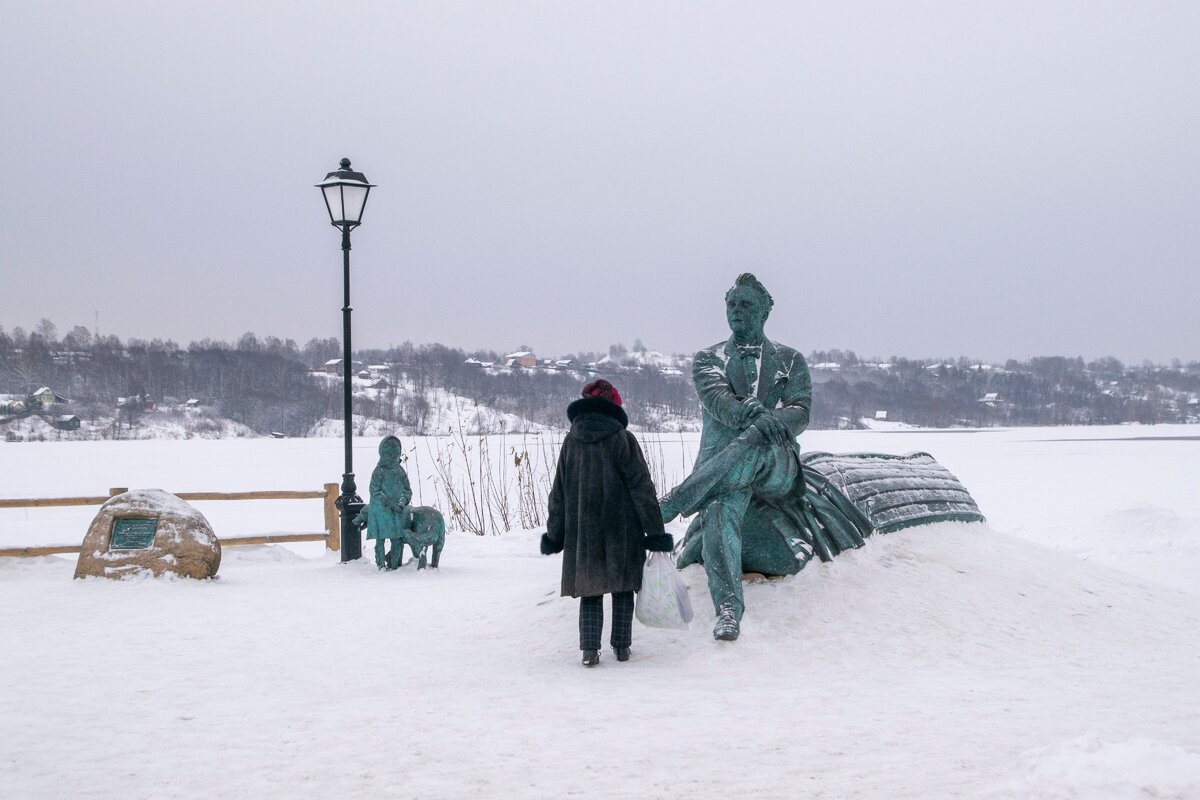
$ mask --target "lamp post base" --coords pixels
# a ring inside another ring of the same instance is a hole
[[[341,545],[341,563],[362,558],[362,537],[361,530],[353,521],[365,504],[357,494],[353,473],[344,473],[341,488],[341,493],[335,504],[340,513]]]

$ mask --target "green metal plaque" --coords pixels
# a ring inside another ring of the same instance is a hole
[[[143,550],[148,549],[152,546],[157,527],[158,518],[119,518],[114,521],[110,542],[109,550]]]

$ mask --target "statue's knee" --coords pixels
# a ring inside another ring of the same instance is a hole
[[[740,516],[739,510],[726,499],[712,501],[705,509],[705,513],[706,527],[710,522],[716,525],[720,525],[732,520]]]

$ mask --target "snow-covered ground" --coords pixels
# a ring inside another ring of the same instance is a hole
[[[456,797],[1193,798],[1200,794],[1200,435],[1187,426],[811,432],[801,438],[805,450],[932,453],[965,482],[990,520],[984,525],[945,524],[902,531],[788,579],[749,585],[742,639],[715,643],[702,568],[684,570],[698,617],[686,632],[634,628],[634,658],[620,665],[605,651],[596,670],[578,666],[575,602],[557,597],[560,558],[538,556],[535,529],[484,537],[451,534],[440,571],[380,573],[366,560],[343,566],[318,546],[227,548],[218,581],[72,581],[71,558],[0,559],[0,797]],[[111,486],[176,490],[313,489],[341,474],[340,442],[332,439],[0,444],[3,497],[102,495]],[[320,501],[198,503],[220,535],[321,529]],[[95,509],[0,510],[0,546],[77,542]],[[695,453],[695,434],[641,437],[665,482],[680,478]],[[428,503],[439,497],[429,455],[409,467]],[[378,439],[356,441],[357,468],[365,486]],[[410,454],[439,452],[447,442],[405,440]],[[489,438],[488,457],[499,458],[514,439]]]

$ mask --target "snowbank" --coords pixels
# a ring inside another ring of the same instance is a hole
[[[70,559],[0,559],[0,630],[8,647],[0,668],[0,797],[564,797],[1090,798],[1200,797],[1200,584],[1195,544],[1200,538],[1200,441],[1086,430],[955,433],[824,432],[804,437],[806,450],[931,451],[970,487],[990,521],[984,525],[948,524],[905,530],[786,579],[747,586],[748,611],[737,643],[716,643],[702,568],[684,570],[697,618],[686,632],[634,628],[633,660],[619,665],[606,650],[596,670],[578,666],[576,604],[557,595],[560,559],[538,556],[536,529],[488,537],[448,536],[441,569],[380,574],[365,560],[342,566],[331,554],[307,559],[281,547],[227,548],[219,579],[201,583],[71,581]],[[10,493],[74,494],[83,482],[156,473],[187,489],[268,488],[244,483],[271,475],[281,488],[302,488],[340,466],[338,442],[311,440],[0,445]],[[234,503],[234,518],[223,523],[240,533],[280,527],[278,506]],[[686,461],[682,451],[666,450],[667,467]],[[172,448],[189,447],[190,459],[170,458]],[[0,514],[0,530],[7,536],[14,518]]]

